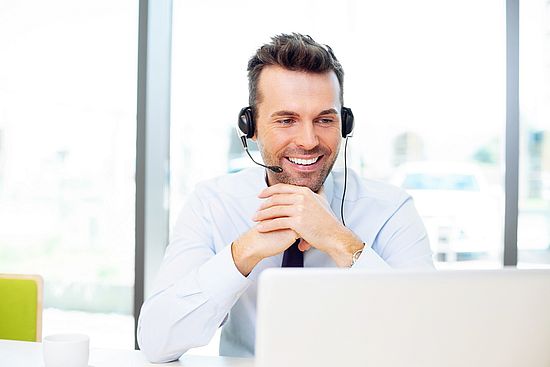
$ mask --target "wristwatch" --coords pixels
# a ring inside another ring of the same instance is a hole
[[[358,250],[353,253],[350,267],[351,267],[356,263],[363,251],[364,247],[359,250]],[[365,245],[364,242],[363,245]]]

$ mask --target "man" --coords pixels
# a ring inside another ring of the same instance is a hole
[[[177,222],[155,285],[155,291],[142,307],[138,330],[138,340],[141,348],[152,362],[174,361],[189,349],[209,343],[217,328],[223,325],[219,355],[236,356],[253,356],[254,350],[257,280],[260,272],[267,268],[281,266],[379,268],[429,268],[433,266],[426,232],[409,196],[402,190],[380,183],[364,180],[349,169],[344,195],[345,172],[331,172],[342,140],[342,112],[347,120],[352,112],[343,108],[343,70],[330,48],[320,45],[308,36],[293,34],[277,36],[257,51],[248,64],[250,106],[248,116],[239,116],[248,131],[242,131],[257,142],[265,164],[282,169],[253,168],[211,180],[198,186],[185,206]],[[342,199],[345,194],[345,214],[340,217]]]

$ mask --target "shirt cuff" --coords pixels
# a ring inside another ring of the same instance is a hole
[[[229,245],[201,266],[198,272],[198,281],[204,293],[217,304],[223,307],[231,307],[238,298],[247,288],[251,284],[250,280],[243,276],[237,268],[234,262],[231,250],[231,245]]]
[[[392,269],[370,246],[365,248],[358,259],[355,263],[352,268],[355,269],[383,270]]]

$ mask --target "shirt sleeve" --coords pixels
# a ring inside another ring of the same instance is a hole
[[[207,209],[195,193],[184,208],[177,221],[173,231],[172,239],[168,247],[156,280],[153,293],[143,304],[139,318],[137,336],[140,348],[151,362],[164,362],[176,360],[189,349],[207,344],[224,321],[227,315],[242,293],[247,289],[251,282],[239,272],[234,263],[230,244],[216,254],[211,236],[210,217]]]
[[[366,244],[366,248],[352,268],[361,268],[379,270],[395,268],[408,269],[434,269],[432,255],[426,230],[421,218],[416,209],[411,197],[407,197],[404,201],[382,226],[372,244]]]

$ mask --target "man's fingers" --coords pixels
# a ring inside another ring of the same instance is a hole
[[[260,210],[274,206],[281,205],[290,205],[298,203],[303,200],[303,196],[294,194],[274,194],[263,201],[258,210]]]
[[[298,245],[298,249],[303,252],[307,251],[308,250],[312,247],[308,242],[302,239]]]
[[[283,218],[278,218],[266,220],[259,222],[256,226],[257,231],[262,233],[274,231],[284,229],[293,229],[291,225],[292,224],[290,218],[286,217],[281,217]]]
[[[296,207],[291,205],[278,205],[276,206],[270,207],[259,211],[254,215],[252,219],[257,222],[271,219],[283,217],[287,217],[291,216],[297,212]]]
[[[279,183],[266,188],[257,196],[260,198],[266,198],[271,196],[275,194],[285,194],[300,193],[304,193],[311,192],[310,188],[299,186]]]

